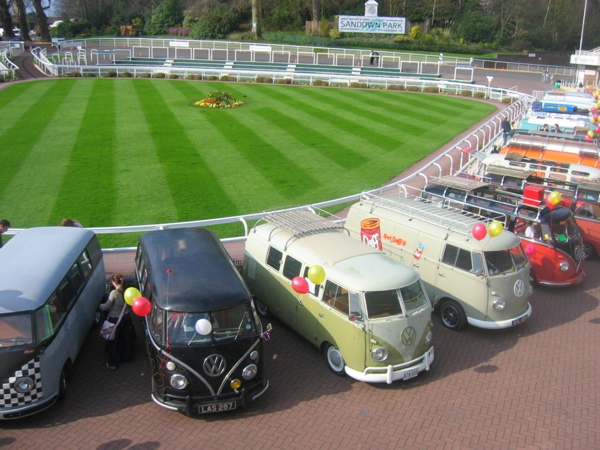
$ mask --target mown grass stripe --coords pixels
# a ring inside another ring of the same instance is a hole
[[[388,129],[383,132],[377,123],[364,115],[354,115],[340,107],[342,99],[328,99],[325,103],[316,91],[323,89],[310,88],[294,89],[285,87],[278,89],[273,89],[273,97],[279,100],[284,104],[297,109],[310,116],[312,120],[328,126],[331,130],[330,134],[341,141],[345,145],[353,145],[362,148],[369,146],[388,151],[396,149],[404,144],[398,133],[390,133]],[[257,86],[260,91],[267,92],[270,86]],[[360,113],[363,109],[359,108],[355,110]],[[335,105],[333,113],[331,105]],[[373,126],[365,125],[372,122]]]
[[[75,144],[77,133],[80,128],[83,118],[83,112],[82,107],[86,104],[79,101],[74,102],[72,98],[87,98],[92,88],[91,83],[66,83],[70,88],[55,111],[46,110],[47,114],[45,127],[40,127],[41,133],[37,139],[31,141],[31,146],[23,163],[12,179],[9,191],[2,201],[3,209],[11,211],[14,227],[31,226],[42,226],[50,224],[58,225],[56,218],[52,215],[57,193],[60,189],[68,169],[71,151]],[[61,205],[62,212],[67,216],[79,217],[80,211],[70,210],[71,204]],[[14,196],[15,192],[27,193],[29,201],[22,201],[21,196]]]
[[[358,165],[362,165],[368,159],[359,153],[348,147],[341,146],[333,139],[317,131],[292,117],[292,115],[283,114],[271,108],[262,108],[256,110],[256,114],[265,120],[269,120],[272,125],[284,130],[294,138],[313,150],[320,153],[333,162],[346,169],[354,168]]]
[[[238,212],[234,204],[227,196],[221,187],[220,182],[208,169],[201,156],[196,152],[194,144],[187,137],[183,128],[171,111],[162,95],[167,83],[159,87],[160,82],[145,80],[137,80],[134,85],[156,148],[159,162],[162,166],[171,196],[175,199],[179,220],[196,220],[206,218],[218,217],[224,213],[234,214]]]
[[[32,83],[20,83],[14,84],[4,89],[0,98],[0,116],[2,119],[0,122],[0,134],[4,133],[25,115],[30,110],[31,105],[39,101],[41,97],[57,83],[57,80]]]
[[[255,111],[245,106],[234,109],[213,110],[193,106],[193,102],[200,100],[206,97],[209,91],[203,83],[168,82],[177,93],[169,94],[169,98],[180,97],[175,103],[186,105],[181,109],[174,109],[190,141],[195,143],[198,151],[211,171],[221,182],[221,186],[228,196],[236,205],[238,211],[259,211],[281,205],[289,205],[289,200],[273,189],[268,180],[252,166],[233,156],[238,152],[237,146],[223,139],[221,131],[215,128],[205,116],[214,115],[221,120],[227,122],[230,115],[237,117],[246,124]],[[270,194],[268,203],[263,202],[267,190]],[[241,98],[240,93],[234,93],[235,98]],[[243,185],[244,195],[240,195],[240,189]],[[198,86],[203,86],[205,92],[201,92]]]
[[[272,188],[285,198],[292,200],[301,192],[314,189],[319,186],[318,181],[300,165],[297,164],[280,151],[285,142],[267,142],[261,135],[259,130],[253,130],[233,115],[229,115],[227,123],[222,122],[216,114],[206,114],[206,119],[212,124],[214,128],[220,130],[223,137],[237,149],[237,154],[242,158],[264,177]],[[247,143],[252,143],[251,147]],[[291,172],[294,176],[290,177]]]
[[[76,141],[71,152],[67,170],[59,191],[56,197],[51,220],[57,223],[64,217],[73,216],[86,226],[107,223],[114,223],[114,207],[116,195],[115,182],[115,171],[119,169],[114,165],[115,117],[115,104],[114,83],[110,80],[85,80],[93,84],[83,114],[83,119],[79,128]]]
[[[0,136],[0,142],[10,143],[11,151],[3,152],[0,168],[0,198],[9,195],[14,176],[20,170],[32,147],[38,140],[48,122],[48,118],[53,116],[66,96],[73,86],[73,82],[68,83],[58,83],[51,89],[45,90],[41,96],[34,101],[30,102],[28,107],[17,121]],[[40,126],[31,126],[36,123]]]
[[[120,150],[114,155],[115,165],[115,183],[116,195],[114,208],[117,224],[132,225],[139,223],[140,211],[144,213],[147,223],[162,223],[180,221],[175,204],[177,200],[171,196],[167,180],[146,120],[144,108],[133,85],[138,80],[120,80],[115,85],[115,95],[117,99],[115,107],[115,148]],[[112,223],[105,223],[106,227]]]

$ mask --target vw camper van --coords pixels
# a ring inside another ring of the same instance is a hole
[[[346,219],[346,226],[352,237],[380,250],[418,272],[421,276],[430,297],[439,312],[443,324],[450,329],[459,330],[467,324],[486,329],[500,329],[517,325],[527,320],[533,312],[528,300],[533,291],[529,280],[530,264],[518,237],[506,231],[493,238],[488,235],[480,242],[472,236],[473,226],[482,222],[483,217],[467,216],[452,208],[441,208],[431,203],[404,195],[384,197],[364,193],[361,201],[351,206]]]
[[[99,318],[97,310],[106,292],[105,270],[99,241],[93,232],[86,229],[70,227],[40,227],[23,230],[11,239],[0,252],[0,419],[16,419],[42,411],[66,396],[67,382],[73,374],[74,363],[91,328]]]
[[[262,339],[265,335],[248,290],[234,264],[214,232],[199,228],[158,230],[140,236],[135,260],[137,277],[142,295],[150,300],[152,309],[145,321],[147,350],[149,358],[152,378],[152,398],[158,405],[190,415],[234,410],[245,406],[264,394],[270,384],[264,374]]]
[[[324,354],[330,370],[339,375],[346,374],[355,379],[371,383],[391,383],[397,380],[407,380],[430,368],[434,358],[431,327],[431,305],[417,273],[380,252],[350,238],[342,225],[307,208],[298,208],[277,213],[267,213],[263,220],[258,221],[247,237],[242,275],[256,299],[259,312],[264,315],[271,313],[308,340]],[[294,289],[293,280],[311,278],[309,271],[314,266],[321,267],[326,275],[320,284],[307,283],[309,292],[301,293]]]

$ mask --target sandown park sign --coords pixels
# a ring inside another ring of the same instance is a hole
[[[405,18],[401,17],[376,17],[354,16],[345,16],[339,15],[338,31],[343,32],[368,33],[397,34],[405,34]]]

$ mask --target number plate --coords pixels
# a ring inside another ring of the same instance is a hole
[[[409,371],[405,372],[403,376],[403,380],[408,380],[413,378],[417,376],[419,372],[417,367]]]
[[[213,413],[227,411],[236,409],[236,402],[226,402],[224,403],[213,404],[207,405],[203,405],[199,406],[199,414],[208,413]]]
[[[515,326],[524,323],[526,320],[527,322],[528,316],[526,315],[512,321],[512,326]]]

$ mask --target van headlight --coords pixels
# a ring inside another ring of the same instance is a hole
[[[258,371],[257,366],[254,364],[250,364],[243,369],[242,373],[242,377],[246,380],[250,380],[255,377]]]
[[[385,361],[388,357],[388,350],[384,348],[377,348],[372,351],[372,358],[376,361],[380,362]]]
[[[34,381],[29,377],[22,377],[15,382],[14,387],[17,392],[22,393],[26,393],[32,390],[34,386]]]
[[[184,376],[180,374],[175,374],[171,376],[170,381],[171,386],[175,389],[180,390],[184,389],[188,386],[188,381],[185,376]]]
[[[567,261],[562,261],[559,265],[560,270],[564,272],[568,271],[569,269],[569,262]]]
[[[432,332],[429,332],[426,337],[426,345],[431,345],[433,337]]]
[[[506,304],[505,300],[500,298],[501,299],[496,299],[493,303],[493,308],[497,311],[501,311],[505,308]]]

